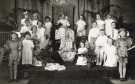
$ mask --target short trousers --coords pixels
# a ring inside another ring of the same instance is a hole
[[[120,57],[119,59],[119,63],[128,63],[128,58],[126,57]]]

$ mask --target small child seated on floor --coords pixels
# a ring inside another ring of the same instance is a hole
[[[78,48],[78,58],[76,64],[76,65],[80,65],[83,66],[87,65],[87,60],[86,55],[88,51],[89,50],[85,47],[85,43],[81,42],[80,43],[80,48]]]

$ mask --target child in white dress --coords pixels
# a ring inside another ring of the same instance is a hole
[[[21,33],[23,34],[27,32],[31,32],[31,29],[30,20],[25,20],[25,25],[22,26],[20,32]]]
[[[89,30],[88,39],[89,45],[90,43],[90,48],[93,49],[95,48],[95,42],[97,38],[99,35],[100,30],[97,26],[97,23],[95,21],[92,25],[92,29]]]
[[[80,16],[80,19],[76,22],[77,30],[77,36],[82,37],[80,36],[85,36],[86,34],[86,22],[84,20],[83,16]]]
[[[21,26],[27,25],[25,23],[25,20],[29,19],[29,16],[28,11],[26,11],[23,13],[24,17],[24,18],[21,19]]]
[[[50,36],[51,32],[52,24],[51,19],[48,15],[47,17],[46,15],[44,24],[45,30],[46,28],[45,34],[48,35],[49,39],[51,35]]]
[[[86,56],[85,56],[88,51],[88,49],[86,48],[84,43],[82,42],[80,42],[80,48],[78,48],[78,57],[76,65],[80,65],[83,66],[87,65],[87,60]]]
[[[33,58],[33,51],[34,45],[32,40],[30,40],[31,38],[31,34],[27,32],[26,31],[25,38],[22,42],[23,47],[22,52],[22,64],[25,65],[32,65],[32,64],[33,60],[32,62]]]
[[[38,13],[34,13],[33,16],[32,22],[31,20],[32,25],[36,25],[37,27],[39,19],[38,17]]]
[[[40,49],[44,48],[43,47],[42,45],[44,44],[45,37],[44,33],[45,35],[45,28],[42,27],[42,23],[39,21],[38,21],[37,34],[37,38],[39,39],[40,43]]]
[[[105,21],[105,32],[107,36],[111,36],[113,31],[113,28],[111,24],[113,24],[111,23],[115,21],[110,17],[112,16],[108,15],[107,16],[107,17]]]
[[[104,52],[103,51],[105,46],[107,42],[108,37],[106,36],[105,35],[104,30],[100,30],[100,34],[96,41],[95,42],[95,47],[96,45],[95,52],[97,56],[96,62],[97,60],[96,65],[102,65],[102,64],[104,60]]]
[[[117,53],[117,49],[113,44],[113,40],[112,39],[108,39],[107,43],[104,49],[105,56],[103,57],[105,58],[104,61],[104,66],[109,67],[117,67],[117,62],[118,58]]]
[[[87,25],[85,21],[83,16],[81,14],[80,18],[76,23],[76,28],[77,26],[76,31],[77,35],[76,42],[76,46],[78,49],[80,42],[83,38],[84,37],[86,36],[86,25]]]
[[[100,15],[98,14],[96,15],[96,19],[97,27],[100,29],[104,29],[105,24],[104,20],[102,20]]]
[[[116,22],[112,22],[111,25],[112,29],[113,27],[111,38],[116,41],[119,37],[120,37],[118,32],[120,31],[117,29],[116,28]]]

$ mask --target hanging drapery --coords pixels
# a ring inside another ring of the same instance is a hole
[[[102,12],[99,10],[101,10],[105,7],[109,6],[109,0],[16,0],[17,1],[17,8],[25,9],[30,10],[38,11],[42,17],[42,20],[45,16],[49,16],[53,17],[53,6],[56,5],[60,5],[65,4],[65,7],[67,3],[68,4],[70,8],[71,5],[74,6],[74,10],[70,12],[74,12],[69,14],[73,14],[68,16],[72,16],[74,16],[69,18],[69,19],[73,19],[74,24],[77,20],[78,20],[80,15],[84,14],[86,18],[87,24],[88,22],[88,26],[90,29],[91,25],[91,24],[94,18],[93,17],[93,16],[92,12]],[[10,5],[13,9],[13,3],[14,2],[10,3]],[[67,14],[68,15],[68,12],[64,12]],[[65,10],[69,11],[68,9]],[[12,0],[12,1],[16,1],[14,0]]]

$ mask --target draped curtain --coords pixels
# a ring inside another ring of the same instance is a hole
[[[73,12],[75,13],[72,13],[74,17],[74,24],[79,18],[79,16],[83,14],[86,18],[87,16],[86,20],[88,24],[88,28],[91,28],[91,24],[94,18],[93,17],[91,13],[86,12],[86,11],[95,12],[100,12],[98,11],[107,6],[109,6],[109,1],[111,0],[68,0],[66,1],[70,2],[65,4],[69,4],[70,7],[70,4],[74,6],[74,10]],[[46,16],[52,16],[53,11],[52,7],[53,9],[53,5],[49,3],[49,0],[15,0],[17,1],[16,5],[17,3],[17,8],[20,8],[29,10],[33,10],[37,11],[43,16],[42,18]],[[10,1],[10,5],[12,9],[14,7],[14,3],[12,3],[16,1],[14,0],[8,0]],[[52,1],[54,0],[50,0]]]

